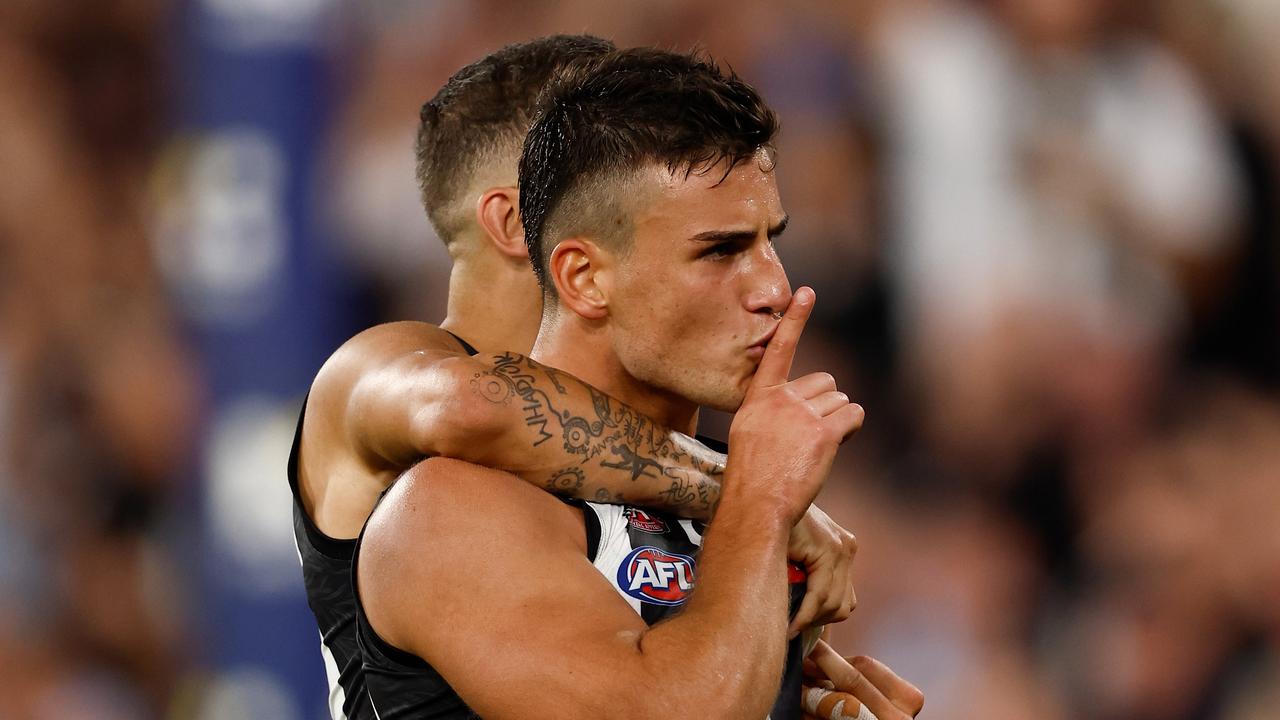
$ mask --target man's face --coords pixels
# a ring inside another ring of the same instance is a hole
[[[668,392],[703,406],[733,412],[741,403],[767,343],[791,297],[789,283],[772,243],[786,223],[769,157],[763,153],[738,165],[722,180],[724,165],[690,176],[657,166],[643,172],[633,209],[633,233],[627,254],[619,260],[608,304],[614,351],[630,376],[654,389]]]

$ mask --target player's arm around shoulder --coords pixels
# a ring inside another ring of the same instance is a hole
[[[365,467],[402,470],[423,457],[445,456],[504,470],[555,494],[591,500],[634,503],[667,509],[682,516],[708,519],[718,501],[724,457],[684,435],[656,423],[578,379],[513,352],[468,356],[447,332],[421,323],[394,323],[363,332],[338,351],[318,376],[312,399],[336,425],[329,431],[357,453]]]
[[[715,608],[706,607],[691,619],[683,615],[650,629],[588,560],[580,510],[494,470],[445,459],[431,459],[416,466],[392,488],[367,525],[358,564],[357,589],[370,624],[384,640],[429,662],[476,712],[485,718],[648,718],[666,716],[738,717],[745,708],[762,716],[773,698],[764,677],[778,674],[778,668],[756,669],[762,658],[741,658],[739,633],[758,634],[761,630],[717,626]],[[731,538],[726,536],[723,551],[733,552]],[[782,636],[782,622],[773,633]]]
[[[406,358],[416,356],[424,364],[464,352],[454,338],[438,327],[418,322],[397,322],[371,327],[345,342],[326,362],[313,381],[308,397],[298,453],[297,477],[303,508],[321,531],[334,538],[354,539],[383,489],[419,455],[410,442],[403,417],[409,405],[407,375],[401,370]]]
[[[322,412],[346,444],[358,453],[368,466],[403,470],[426,455],[441,454],[432,442],[433,434],[422,429],[424,416],[442,418],[435,423],[444,426],[446,418],[471,433],[479,422],[468,413],[474,406],[461,394],[462,379],[477,370],[461,344],[448,332],[431,324],[407,321],[382,324],[357,334],[336,351],[318,374],[312,389],[313,403],[319,401]]]

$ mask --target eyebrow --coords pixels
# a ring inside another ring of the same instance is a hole
[[[755,230],[712,230],[700,233],[689,238],[692,242],[707,243],[741,242],[750,240],[757,236]],[[789,215],[783,217],[778,223],[768,229],[767,234],[771,240],[779,236],[786,230],[790,220]]]

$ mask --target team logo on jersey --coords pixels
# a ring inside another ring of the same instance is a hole
[[[667,524],[661,519],[650,515],[644,511],[636,508],[627,508],[625,512],[628,518],[630,526],[635,529],[644,532],[652,534],[664,534],[667,530]]]
[[[652,546],[642,546],[631,551],[620,565],[617,574],[617,584],[626,594],[643,602],[667,606],[674,606],[683,603],[692,590],[694,582],[694,561],[691,557],[667,552]]]

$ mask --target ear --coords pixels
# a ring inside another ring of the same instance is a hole
[[[608,289],[610,284],[609,255],[593,242],[582,238],[570,238],[560,242],[553,250],[548,263],[548,277],[554,284],[561,303],[580,316],[594,320],[602,319],[608,315]]]
[[[527,262],[528,252],[524,240],[524,234],[519,215],[519,192],[516,187],[504,186],[490,188],[483,193],[477,202],[476,212],[478,222],[493,245],[504,256],[521,259]]]

